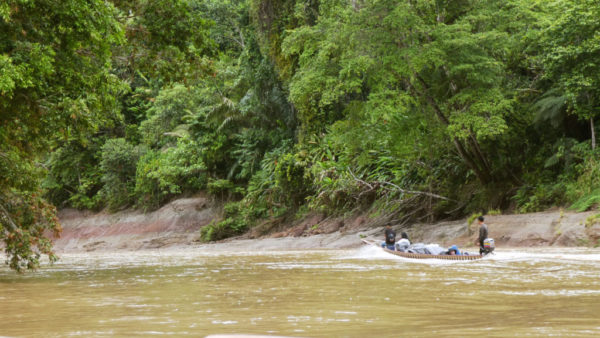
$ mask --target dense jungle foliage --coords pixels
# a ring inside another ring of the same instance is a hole
[[[494,209],[529,212],[559,205],[585,211],[600,202],[600,166],[595,134],[600,96],[600,0],[157,0],[1,0],[0,7],[0,233],[11,268],[18,270],[37,268],[41,253],[55,259],[47,233],[60,231],[55,208],[108,209],[114,211],[130,207],[153,210],[173,198],[205,192],[224,203],[224,220],[204,228],[203,239],[214,240],[244,232],[265,219],[289,220],[315,210],[332,215],[358,211],[385,216],[399,223],[454,218]]]

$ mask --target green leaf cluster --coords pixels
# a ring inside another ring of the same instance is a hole
[[[50,242],[43,231],[55,232],[60,229],[54,208],[43,200],[39,188],[45,171],[39,164],[56,143],[66,140],[79,140],[86,144],[88,133],[94,131],[116,114],[116,97],[125,87],[111,71],[112,48],[124,42],[123,30],[115,18],[116,10],[110,2],[96,0],[89,1],[73,0],[62,1],[40,0],[7,0],[0,3],[0,237],[4,242],[9,264],[13,269],[34,268],[38,266],[40,254],[46,254],[53,258]]]

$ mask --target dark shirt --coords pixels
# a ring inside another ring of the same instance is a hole
[[[479,235],[478,240],[481,246],[483,247],[483,243],[486,238],[488,238],[488,229],[486,224],[484,223],[482,223],[479,229]]]
[[[395,243],[396,232],[392,229],[386,229],[385,232],[385,237],[386,245],[394,245]]]

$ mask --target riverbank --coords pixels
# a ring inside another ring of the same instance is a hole
[[[321,215],[311,215],[283,229],[272,227],[266,224],[258,227],[244,236],[215,243],[201,243],[199,239],[200,229],[219,218],[219,212],[206,197],[196,197],[176,200],[153,212],[148,213],[132,210],[127,210],[111,214],[106,212],[94,213],[69,209],[60,211],[59,216],[63,229],[61,237],[53,240],[56,252],[74,252],[128,250],[145,250],[190,247],[213,250],[242,250],[246,251],[263,250],[341,249],[361,246],[360,237],[381,237],[383,226],[381,220],[371,219],[363,215],[347,218],[327,218]],[[600,224],[586,225],[586,219],[598,213],[594,211],[579,213],[556,210],[538,213],[507,215],[487,215],[486,221],[497,246],[516,247],[547,246],[597,246],[600,242]],[[438,243],[445,246],[455,244],[461,247],[473,247],[477,229],[476,221],[469,225],[466,220],[428,224],[413,224],[409,226],[394,225],[397,231],[406,231],[413,242]]]

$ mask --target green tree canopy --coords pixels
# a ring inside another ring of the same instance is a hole
[[[41,170],[38,163],[40,153],[46,152],[56,139],[85,138],[86,133],[93,130],[115,112],[115,97],[122,87],[118,78],[111,73],[111,47],[123,42],[123,33],[115,17],[114,7],[109,3],[99,0],[86,1],[78,0],[55,1],[51,0],[8,0],[0,3],[0,237],[5,243],[11,267],[19,270],[24,267],[33,268],[37,266],[40,253],[52,255],[50,243],[44,236],[44,230],[59,231],[53,207],[43,201],[38,186]]]
[[[596,147],[594,118],[599,114],[598,107],[600,103],[600,64],[597,59],[600,52],[600,23],[598,19],[600,12],[600,2],[593,0],[569,0],[554,3],[552,9],[558,13],[556,20],[552,21],[542,36],[543,54],[542,60],[546,78],[551,80],[564,96],[570,112],[583,120],[589,120],[592,139],[592,148]]]

